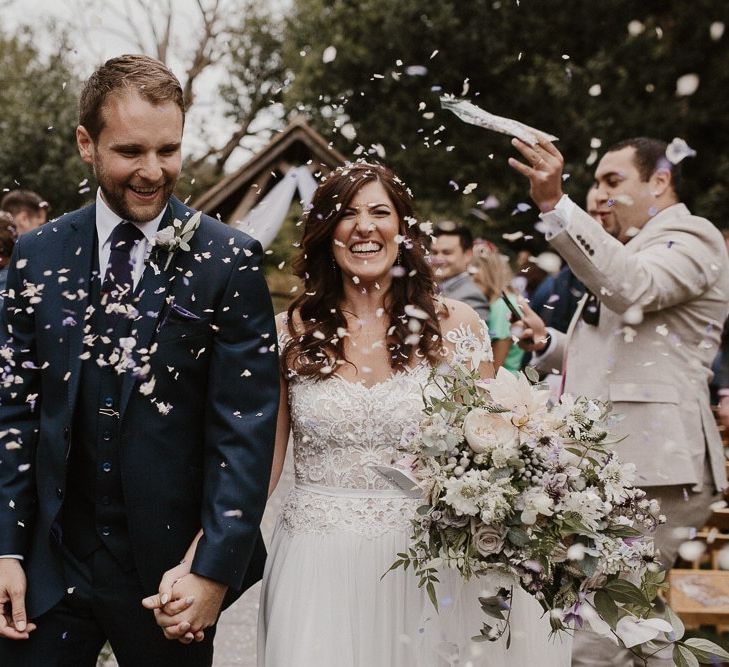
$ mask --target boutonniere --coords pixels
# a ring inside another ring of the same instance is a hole
[[[186,222],[175,218],[171,224],[158,231],[155,235],[152,245],[155,249],[158,248],[166,250],[168,254],[164,270],[166,271],[170,264],[174,255],[178,250],[189,251],[190,247],[189,243],[200,224],[201,216],[202,212],[198,211]]]

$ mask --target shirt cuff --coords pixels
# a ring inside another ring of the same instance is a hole
[[[576,206],[566,194],[564,194],[552,210],[540,214],[541,223],[539,226],[539,231],[543,232],[547,241],[568,228],[572,210]]]
[[[545,347],[540,351],[535,350],[532,354],[534,355],[535,360],[540,358],[546,354],[550,351],[554,344],[554,337],[552,333],[554,330],[548,327],[547,330],[547,343]]]
[[[23,556],[15,554],[8,554],[4,555],[0,555],[0,559],[6,559],[10,558],[15,559],[22,561],[24,560]]]

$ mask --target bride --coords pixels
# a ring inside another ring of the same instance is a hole
[[[493,643],[471,642],[484,621],[477,597],[503,584],[489,576],[463,583],[455,572],[439,572],[439,612],[434,609],[414,574],[397,569],[384,575],[399,553],[407,549],[412,519],[420,501],[394,488],[373,467],[394,462],[402,432],[418,420],[430,368],[451,361],[482,360],[479,367],[484,378],[493,376],[491,348],[485,326],[471,308],[456,301],[435,299],[433,278],[425,257],[425,234],[414,220],[409,191],[387,167],[357,162],[332,172],[320,185],[307,212],[297,273],[305,282],[303,294],[277,319],[282,359],[282,398],[270,492],[281,475],[289,434],[292,429],[296,485],[285,502],[275,530],[264,576],[259,623],[258,664],[262,667],[427,667],[444,665],[561,667],[569,664],[570,642],[549,637],[549,623],[537,602],[515,587],[511,624],[511,646],[507,650],[505,638]]]

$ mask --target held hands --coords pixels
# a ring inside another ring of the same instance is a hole
[[[158,594],[146,598],[141,602],[145,608],[153,610],[157,624],[161,627],[166,639],[176,639],[184,644],[205,639],[204,630],[216,623],[227,588],[226,585],[189,572],[189,564],[184,562],[165,573],[160,584]]]
[[[522,318],[519,323],[525,328],[519,337],[518,345],[522,349],[531,352],[540,352],[544,350],[547,345],[548,337],[548,333],[544,322],[530,307],[524,299],[519,299],[519,306],[522,312]]]
[[[529,164],[525,164],[514,158],[509,158],[508,162],[511,167],[530,180],[530,196],[542,212],[551,211],[562,197],[562,173],[564,162],[563,157],[553,144],[543,139],[538,143],[531,146],[513,137],[512,144],[521,154]]]
[[[36,629],[35,624],[27,622],[25,607],[26,579],[25,573],[19,560],[14,558],[0,558],[0,637],[18,640],[29,638],[29,633]]]

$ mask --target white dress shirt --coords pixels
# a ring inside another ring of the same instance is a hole
[[[98,241],[98,250],[100,274],[102,281],[109,263],[111,248],[110,236],[115,227],[123,221],[121,217],[110,209],[104,200],[100,189],[98,189],[96,200],[96,226]],[[145,266],[145,261],[152,246],[152,242],[165,212],[166,206],[161,213],[151,221],[145,222],[132,222],[144,235],[144,239],[135,245],[131,252],[133,285],[136,288],[143,274]],[[22,555],[12,554],[0,555],[0,558],[12,558],[23,560]]]
[[[96,226],[98,241],[98,251],[100,275],[103,281],[110,258],[111,246],[110,237],[115,227],[124,220],[110,208],[104,200],[99,188],[96,199]],[[144,239],[135,245],[131,252],[133,287],[136,288],[143,274],[145,266],[145,261],[152,246],[152,242],[157,232],[162,218],[166,209],[166,206],[159,215],[149,222],[131,222],[144,234]]]

